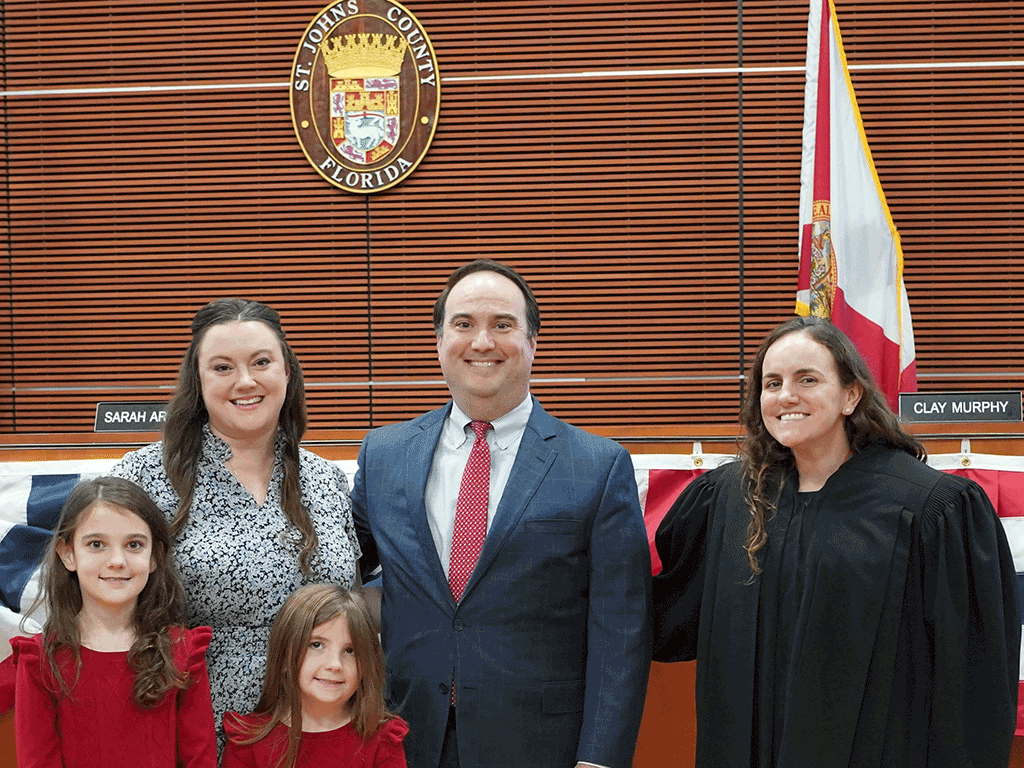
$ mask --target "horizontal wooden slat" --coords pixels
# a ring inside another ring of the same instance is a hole
[[[793,311],[807,0],[686,3],[408,0],[431,36],[442,77],[441,118],[431,151],[413,176],[395,188],[367,199],[329,187],[308,165],[293,134],[286,86],[296,45],[321,4],[70,0],[46,3],[4,2],[4,129],[0,134],[3,236],[0,240],[0,352],[9,363],[0,376],[0,434],[88,433],[96,400],[165,397],[173,383],[195,309],[214,297],[243,294],[277,307],[305,370],[313,430],[359,430],[414,415],[445,401],[430,322],[432,303],[451,270],[476,255],[505,259],[529,278],[543,307],[533,388],[551,412],[592,428],[625,430],[640,421],[659,432],[735,425],[742,370],[766,331]],[[935,1],[839,0],[837,9],[867,136],[903,243],[922,390],[1024,388],[1024,321],[1018,318],[1024,263],[1014,225],[1024,205],[1020,135],[1024,132],[1021,22],[1024,12],[1013,3]]]

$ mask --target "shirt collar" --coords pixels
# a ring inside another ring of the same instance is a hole
[[[490,422],[492,426],[493,438],[493,444],[503,450],[521,438],[532,413],[533,405],[533,398],[528,394],[522,402],[510,411]],[[455,446],[460,446],[472,436],[466,429],[472,420],[462,412],[453,400],[451,412],[447,420],[446,430],[450,430]]]
[[[227,443],[213,433],[208,422],[203,425],[203,434],[202,449],[204,454],[213,462],[218,464],[222,464],[231,458],[232,452]]]
[[[230,446],[222,439],[213,433],[208,421],[203,426],[202,452],[207,459],[218,464],[225,464],[233,455]],[[279,459],[283,454],[286,439],[283,432],[279,428],[275,440],[275,460]]]

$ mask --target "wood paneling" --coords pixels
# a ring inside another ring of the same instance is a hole
[[[543,310],[533,389],[554,414],[618,437],[639,424],[656,436],[699,437],[701,428],[734,429],[742,369],[766,331],[793,312],[807,1],[679,2],[406,1],[431,35],[442,77],[442,113],[431,151],[410,179],[370,199],[333,189],[306,163],[292,129],[288,104],[289,71],[298,39],[322,5],[290,2],[7,1],[3,5],[3,129],[0,133],[0,359],[0,434],[14,442],[42,433],[71,444],[88,442],[97,400],[165,400],[175,377],[192,313],[212,297],[244,294],[279,309],[307,376],[313,438],[409,417],[444,402],[429,312],[447,273],[468,259],[484,255],[508,261],[532,282]],[[1019,307],[1024,258],[1014,235],[1024,197],[1021,153],[1024,13],[1015,3],[928,1],[837,0],[837,10],[868,137],[903,243],[917,345],[921,389],[1024,389],[1024,329]]]

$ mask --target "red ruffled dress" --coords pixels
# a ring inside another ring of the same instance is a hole
[[[0,718],[14,708],[14,696],[16,673],[12,656],[8,656],[0,662]]]
[[[81,647],[81,671],[70,697],[61,693],[47,660],[43,657],[41,636],[11,638],[15,671],[15,738],[19,768],[177,768],[216,768],[217,756],[214,722],[205,657],[212,633],[209,626],[188,630],[173,628],[174,660],[179,669],[187,670],[190,683],[186,690],[171,690],[159,704],[149,709],[140,707],[133,699],[134,673],[128,665],[127,652],[100,652]],[[69,681],[74,679],[74,659],[70,651],[62,648],[56,656],[61,668],[69,670]]]
[[[408,768],[402,742],[408,731],[408,725],[400,718],[395,718],[382,724],[366,742],[362,741],[351,722],[340,728],[324,732],[303,732],[295,768],[309,768],[338,765],[348,768]],[[235,724],[234,717],[249,727],[261,721],[262,716],[242,716],[228,712],[223,719],[228,741],[220,768],[275,768],[287,749],[288,727],[281,723],[259,742],[242,747],[231,739],[243,737],[245,732]]]

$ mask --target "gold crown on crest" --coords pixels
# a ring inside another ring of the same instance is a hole
[[[400,73],[404,56],[409,44],[405,38],[391,35],[359,33],[337,36],[324,41],[319,44],[330,77],[339,78],[391,77]]]

